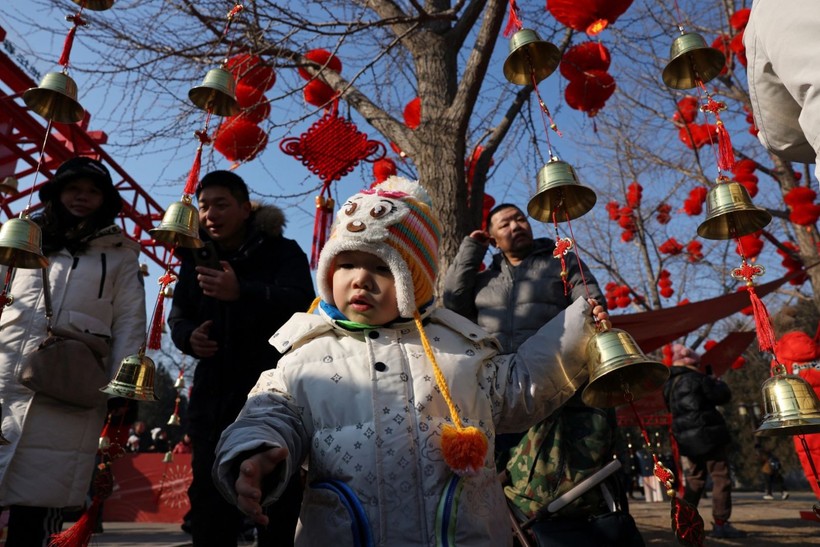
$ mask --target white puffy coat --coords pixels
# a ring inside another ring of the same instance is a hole
[[[92,409],[78,408],[34,393],[18,383],[16,378],[23,356],[35,350],[47,334],[42,285],[42,271],[38,269],[15,269],[11,292],[15,301],[0,315],[0,396],[2,400],[2,433],[12,444],[0,447],[0,505],[20,505],[44,507],[78,506],[84,503],[89,486],[100,434],[105,418],[105,405]],[[117,227],[112,225],[98,233],[85,250],[74,256],[64,249],[49,255],[48,275],[51,289],[55,325],[95,334],[109,340],[110,353],[108,361],[109,376],[114,376],[123,357],[137,352],[145,337],[145,292],[138,262],[139,245],[123,235]]]
[[[426,317],[424,329],[464,424],[480,428],[491,441],[484,467],[476,476],[458,478],[443,461],[440,445],[440,431],[451,418],[413,322],[357,331],[344,330],[325,316],[296,314],[270,340],[284,354],[276,369],[263,373],[236,422],[224,432],[217,451],[216,480],[225,497],[236,501],[234,485],[238,463],[251,451],[278,446],[288,447],[290,456],[279,470],[286,477],[309,459],[308,482],[301,513],[296,545],[302,547],[333,543],[334,547],[354,546],[350,516],[356,514],[368,544],[393,547],[443,545],[497,547],[512,544],[504,496],[495,470],[492,445],[496,433],[526,430],[556,409],[587,379],[585,348],[592,330],[588,303],[578,300],[519,347],[518,353],[499,357],[497,342],[474,323],[448,310],[436,309]],[[280,481],[264,502],[276,500],[287,481]]]

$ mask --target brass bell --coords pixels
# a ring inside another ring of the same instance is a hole
[[[109,9],[114,5],[114,0],[71,0],[75,3],[86,9],[93,11],[104,11]]]
[[[236,84],[233,75],[228,71],[222,68],[214,68],[207,73],[202,84],[191,89],[188,95],[193,104],[199,108],[219,116],[231,116],[239,114],[240,110],[235,93]]]
[[[8,219],[0,228],[0,264],[11,267],[29,269],[48,267],[48,260],[42,253],[41,245],[42,239],[42,232],[39,226],[27,217]]]
[[[621,329],[610,328],[595,334],[589,342],[587,354],[590,368],[590,376],[588,384],[582,394],[582,401],[589,406],[603,408],[618,406],[627,402],[628,393],[636,400],[661,387],[669,377],[669,369],[661,363],[648,358],[629,334]]]
[[[190,197],[186,195],[180,201],[172,203],[167,209],[159,226],[148,231],[155,240],[181,247],[200,248],[204,245],[199,236],[199,224],[198,211],[191,203]]]
[[[110,438],[107,436],[103,436],[99,437],[98,445],[98,449],[102,451],[108,450],[110,448],[111,444]]]
[[[169,286],[171,285],[166,285],[162,290],[163,297],[168,298],[173,298],[174,292],[173,287]]]
[[[151,359],[144,355],[143,349],[137,354],[127,356],[120,362],[120,367],[115,378],[100,390],[111,395],[144,401],[157,401],[154,391],[155,364]]]
[[[168,427],[169,426],[180,426],[181,422],[180,417],[178,414],[172,414],[167,422]]]
[[[164,455],[162,462],[163,463],[172,463],[174,459],[173,458],[173,454],[171,451],[167,451]]]
[[[77,100],[77,86],[73,79],[63,72],[50,72],[45,75],[38,87],[30,88],[23,93],[23,99],[26,105],[33,111],[48,120],[60,123],[77,123],[83,119],[85,111]]]
[[[149,269],[148,264],[144,263],[141,263],[139,267],[139,271],[142,276],[147,277],[149,274]]]
[[[184,390],[186,387],[185,378],[182,376],[178,376],[175,381],[173,385],[174,389],[178,391]]]
[[[510,52],[503,66],[503,72],[507,80],[514,84],[523,85],[533,84],[533,79],[537,83],[551,75],[559,65],[561,58],[560,50],[552,43],[541,40],[534,30],[523,29],[518,31],[510,38],[509,45]]]
[[[19,183],[17,178],[13,176],[7,176],[0,183],[0,194],[9,195],[13,196],[18,194],[18,187]]]
[[[781,365],[775,367],[775,374],[763,383],[762,390],[765,413],[763,421],[754,434],[761,436],[800,435],[815,433],[820,433],[820,401],[811,385],[804,379],[797,375],[785,374],[785,370]]]
[[[581,185],[574,169],[568,163],[553,158],[540,169],[537,175],[538,190],[536,194],[529,202],[527,208],[528,213],[532,218],[544,222],[552,222],[554,212],[558,223],[580,217],[593,208],[597,200],[597,196],[591,188]]]
[[[720,182],[708,191],[706,202],[706,218],[699,226],[697,230],[698,235],[704,238],[718,240],[731,239],[753,233],[765,227],[772,219],[771,214],[765,210],[754,205],[745,187],[736,181]]]
[[[682,33],[673,42],[670,49],[670,61],[663,70],[662,79],[667,86],[677,89],[687,89],[696,88],[698,79],[702,83],[706,83],[719,75],[726,63],[725,55],[719,50],[708,46],[702,36],[696,33]]]

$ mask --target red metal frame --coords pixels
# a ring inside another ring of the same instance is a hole
[[[79,155],[93,157],[106,164],[124,201],[119,221],[125,233],[140,244],[144,254],[164,269],[169,264],[176,265],[170,247],[151,238],[148,232],[163,216],[165,211],[129,174],[108,155],[102,147],[107,141],[107,136],[103,131],[88,131],[90,116],[86,111],[85,119],[76,124],[53,123],[46,139],[47,122],[31,112],[22,100],[22,93],[38,84],[7,55],[0,50],[0,177],[13,176],[20,180],[35,175],[35,183],[13,195],[0,195],[0,220],[16,217],[24,210],[31,196],[31,213],[43,206],[36,197],[40,187],[53,176],[55,169],[65,160]],[[5,40],[5,31],[0,27],[0,43]],[[45,151],[38,172],[41,150]]]

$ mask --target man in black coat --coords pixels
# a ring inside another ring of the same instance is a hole
[[[680,344],[673,344],[673,360],[669,378],[663,389],[665,402],[672,415],[672,430],[679,447],[681,455],[685,457],[683,463],[686,485],[684,499],[696,507],[703,493],[708,473],[712,480],[712,512],[714,520],[712,537],[729,538],[742,537],[746,534],[738,530],[729,523],[731,512],[731,491],[732,485],[727,457],[727,447],[730,441],[730,433],[723,417],[716,407],[730,402],[731,393],[727,385],[713,376],[699,371],[700,356],[692,350]]]
[[[182,253],[182,264],[168,321],[174,343],[181,351],[198,359],[188,407],[188,429],[193,445],[193,480],[189,490],[191,505],[191,529],[194,547],[228,547],[236,545],[243,515],[217,492],[211,477],[216,445],[223,430],[234,421],[261,372],[275,367],[280,355],[267,341],[294,312],[306,311],[315,295],[307,257],[297,243],[281,236],[286,221],[280,209],[270,205],[253,208],[245,181],[230,171],[214,171],[203,177],[197,190],[201,236],[207,247]],[[271,525],[265,530],[259,530],[259,546],[292,546],[301,498],[301,486],[297,479],[278,503],[270,507]]]

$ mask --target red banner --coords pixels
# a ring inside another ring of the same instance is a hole
[[[165,454],[141,453],[139,454],[127,454],[113,463],[114,489],[112,495],[105,500],[103,512],[105,522],[142,522],[181,523],[190,506],[187,491],[192,479],[191,454],[174,454],[171,462],[163,462]]]

